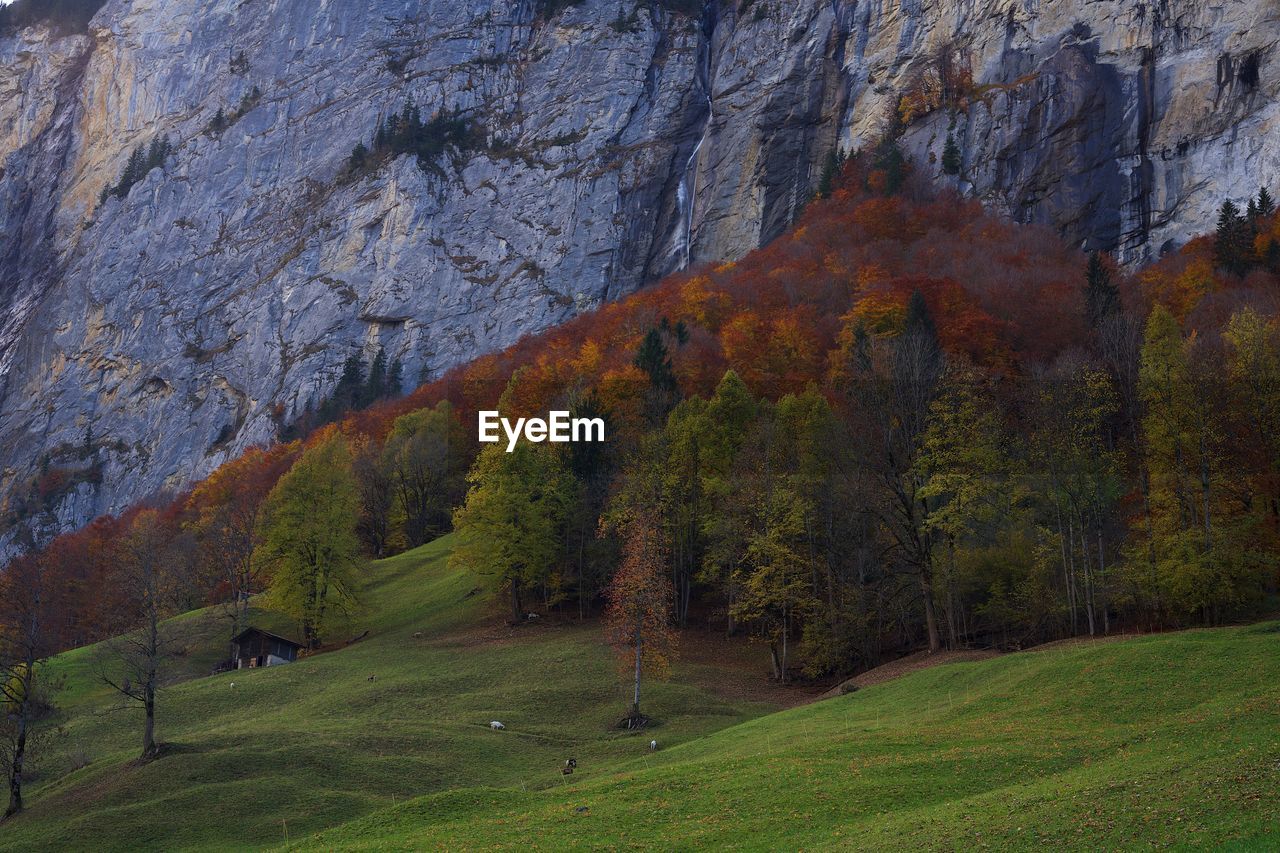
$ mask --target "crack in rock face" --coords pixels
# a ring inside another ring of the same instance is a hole
[[[1102,0],[873,3],[838,0],[707,2],[691,17],[659,3],[587,1],[541,19],[530,4],[483,0],[382,0],[336,4],[110,0],[83,34],[61,35],[41,25],[0,37],[0,502],[8,514],[20,506],[43,537],[202,476],[250,445],[272,441],[281,426],[330,393],[351,353],[399,359],[410,384],[623,295],[685,265],[737,258],[786,230],[812,193],[829,152],[872,145],[911,97],[901,145],[918,170],[1020,221],[1051,224],[1084,248],[1106,248],[1137,264],[1207,228],[1224,197],[1240,201],[1280,173],[1276,126],[1280,21],[1272,3]],[[356,170],[348,162],[357,143],[374,148],[376,127],[411,102],[427,122],[458,116],[468,129],[422,155],[379,156]],[[33,507],[23,500],[42,464],[70,471],[66,489]],[[155,168],[127,173],[131,154],[166,139],[171,150]],[[940,152],[950,135],[962,154],[959,175],[943,175]]]

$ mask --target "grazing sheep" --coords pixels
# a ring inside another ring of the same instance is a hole
[[[658,748],[658,742],[655,740],[650,740],[649,747],[651,751],[656,751]]]
[[[230,685],[231,688],[233,688],[235,687],[235,683],[233,682],[231,682]]]
[[[495,720],[490,722],[491,729],[495,731],[504,730],[505,728],[504,724]]]

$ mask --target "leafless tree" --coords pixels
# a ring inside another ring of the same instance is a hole
[[[41,556],[24,555],[11,560],[0,575],[0,707],[4,713],[0,726],[0,765],[9,781],[9,800],[4,819],[23,811],[23,783],[39,744],[50,731],[38,729],[34,724],[49,705],[50,691],[43,682],[43,662],[54,651],[52,640],[56,592],[50,578],[49,563]]]
[[[158,753],[155,735],[157,700],[167,662],[171,660],[178,645],[177,633],[163,621],[175,612],[184,594],[188,577],[183,553],[174,546],[155,510],[145,510],[136,517],[128,534],[119,545],[116,583],[134,613],[136,627],[131,631],[104,643],[99,672],[103,682],[116,691],[124,704],[138,703],[145,713],[141,758],[154,758]]]

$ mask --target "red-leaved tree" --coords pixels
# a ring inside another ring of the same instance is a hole
[[[631,728],[642,726],[647,719],[640,712],[642,673],[663,679],[668,673],[676,648],[676,636],[670,624],[674,597],[668,570],[668,551],[658,524],[648,513],[637,513],[624,527],[624,543],[621,563],[606,593],[608,604],[605,614],[606,636],[617,652],[620,664],[625,672],[634,672],[634,692],[631,710],[624,722]]]

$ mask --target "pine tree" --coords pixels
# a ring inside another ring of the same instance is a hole
[[[130,189],[144,176],[146,169],[145,164],[146,160],[143,148],[140,146],[131,153],[116,189],[116,196],[123,198],[128,195]]]
[[[652,328],[646,335],[633,361],[634,365],[646,373],[650,381],[647,406],[650,423],[655,426],[663,422],[678,398],[678,385],[674,370],[662,332],[657,328]]]
[[[1260,216],[1268,217],[1274,214],[1276,208],[1275,203],[1266,187],[1265,186],[1260,188],[1256,205]]]
[[[351,171],[356,171],[363,168],[366,164],[368,155],[368,150],[361,140],[353,148],[348,160],[348,166]]]
[[[153,138],[148,148],[145,161],[144,174],[154,168],[163,166],[165,160],[169,153],[169,142],[167,136],[159,136]]]
[[[387,358],[384,348],[380,346],[371,364],[368,377],[364,399],[361,404],[362,406],[384,398],[387,391]]]
[[[1215,254],[1217,263],[1231,274],[1241,276],[1247,273],[1252,263],[1252,245],[1249,223],[1241,214],[1238,207],[1228,199],[1221,207],[1215,236]]]
[[[1111,272],[1104,260],[1101,252],[1095,252],[1089,259],[1086,276],[1085,295],[1087,317],[1093,328],[1098,328],[1106,318],[1118,312],[1120,308],[1119,291],[1112,282]]]
[[[937,330],[926,300],[920,290],[915,290],[909,299],[904,324],[904,336],[918,334],[928,341],[932,348],[938,348],[938,341]]]
[[[824,199],[829,197],[833,189],[840,165],[838,152],[833,149],[825,157],[816,193],[818,198]]]
[[[950,175],[959,175],[962,165],[962,158],[960,150],[953,134],[948,133],[945,142],[941,162],[944,173]]]
[[[343,370],[334,393],[334,400],[345,410],[351,408],[357,400],[364,382],[364,366],[358,355],[352,354],[345,359]]]
[[[896,195],[907,177],[907,162],[899,146],[893,137],[888,137],[877,148],[873,164],[873,172],[868,177],[870,188],[887,196]]]
[[[392,399],[400,397],[403,392],[403,365],[401,359],[398,357],[392,361],[388,372],[386,388],[386,396]]]

